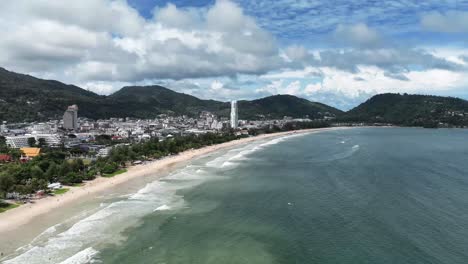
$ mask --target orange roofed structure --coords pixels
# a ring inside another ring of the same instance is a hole
[[[29,158],[33,158],[39,156],[41,149],[39,148],[20,148],[20,149],[24,154],[25,156]]]

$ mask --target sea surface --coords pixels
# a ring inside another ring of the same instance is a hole
[[[8,257],[4,263],[158,263],[162,264],[279,263],[389,263],[431,263],[468,264],[468,130],[400,128],[354,128],[269,139],[217,152],[195,160],[171,173],[165,178],[151,182],[136,192],[106,199],[98,206],[75,216],[46,230],[32,242]]]

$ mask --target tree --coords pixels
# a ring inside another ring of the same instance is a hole
[[[44,177],[44,173],[39,166],[33,166],[30,170],[30,175],[32,179],[43,179]]]
[[[112,162],[110,163],[108,163],[103,167],[101,172],[104,174],[109,174],[113,173],[118,170],[118,165],[116,163]]]
[[[11,148],[8,152],[11,156],[13,160],[17,160],[21,157],[23,153],[19,149],[15,149]]]
[[[0,136],[0,153],[3,153],[8,152],[8,147],[6,143],[6,138],[4,136]]]
[[[0,198],[4,198],[7,193],[12,191],[13,188],[15,184],[15,179],[11,174],[7,173],[1,173],[0,176]]]
[[[37,146],[40,148],[44,148],[48,146],[48,145],[45,139],[44,138],[40,138],[39,137]]]
[[[56,179],[58,177],[59,169],[59,168],[56,163],[52,162],[49,166],[46,172],[45,173],[45,177],[48,181],[52,181]]]
[[[61,179],[59,179],[62,184],[68,185],[72,185],[77,183],[81,183],[82,181],[82,176],[74,172],[70,172],[63,176],[59,178]]]
[[[28,138],[27,140],[29,147],[35,147],[36,145],[36,139],[33,137]]]

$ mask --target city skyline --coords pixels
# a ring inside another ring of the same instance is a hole
[[[0,42],[0,66],[15,71],[73,84],[101,94],[109,94],[126,85],[159,84],[175,90],[203,98],[227,101],[234,99],[251,99],[276,94],[292,94],[347,110],[377,93],[392,92],[430,94],[468,98],[467,50],[466,45],[468,10],[468,1],[428,1],[420,2],[386,1],[372,2],[359,0],[349,1],[296,1],[285,0],[270,2],[265,0],[252,2],[242,0],[164,1],[132,0],[124,1],[96,0],[80,1],[72,4],[61,1],[41,1],[33,2],[7,0],[0,11],[0,23],[4,36]],[[90,10],[103,14],[98,18],[87,18]]]

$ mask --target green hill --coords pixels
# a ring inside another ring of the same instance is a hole
[[[98,119],[118,117],[153,118],[160,114],[170,114],[196,116],[202,111],[210,111],[224,117],[229,117],[230,103],[211,100],[203,100],[193,96],[176,92],[161,86],[133,86],[125,87],[110,96],[102,96],[73,85],[68,85],[52,80],[43,80],[31,76],[16,73],[0,68],[0,120],[15,122],[55,119],[61,118],[67,106],[74,104],[79,106],[79,115],[87,118]],[[304,99],[288,95],[277,95],[256,100],[239,102],[239,114],[241,119],[256,119],[262,116],[269,118],[282,118],[286,116],[301,118],[306,116],[313,117],[320,117],[326,115],[339,115],[341,111],[332,107],[318,103],[314,103]]]
[[[56,118],[61,116],[68,105],[75,104],[80,105],[81,114],[86,116],[95,117],[99,115],[95,111],[100,105],[105,104],[105,97],[93,93],[72,85],[66,85],[56,81],[39,79],[31,76],[10,72],[0,67],[0,120],[15,121],[30,121],[47,118]]]
[[[365,102],[343,115],[340,120],[345,121],[375,123],[390,123],[398,125],[413,126],[420,126],[433,127],[443,123],[457,126],[468,125],[468,101],[459,98],[423,95],[393,94],[389,93],[374,96]]]
[[[142,118],[154,117],[159,114],[164,113],[179,115],[183,114],[193,116],[204,110],[209,111],[217,112],[228,107],[226,103],[210,100],[203,100],[193,96],[176,92],[161,86],[132,86],[128,87],[125,87],[108,97],[113,103],[122,106],[117,109],[112,110],[113,115],[122,117],[125,116],[130,116]]]
[[[308,101],[308,100],[290,95],[276,95],[250,101],[239,101],[239,114],[242,119],[254,119],[260,115],[264,116],[267,118],[274,119],[283,118],[284,116],[297,117],[321,118],[325,116],[337,116],[343,113],[342,111],[324,104]]]

